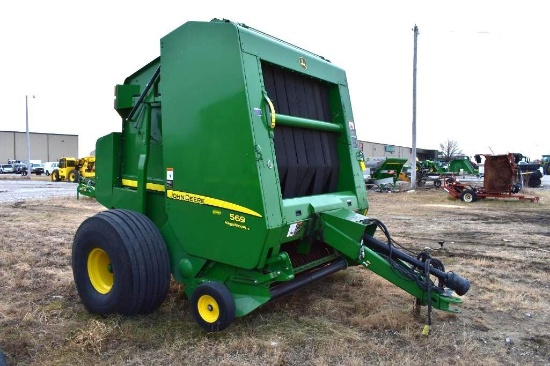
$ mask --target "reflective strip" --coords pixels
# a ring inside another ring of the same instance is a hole
[[[210,197],[179,191],[167,190],[167,198],[184,201],[197,204],[202,204],[226,209],[247,214],[258,217],[262,217],[260,214],[250,209],[233,203]],[[147,182],[146,187],[149,190],[162,192],[166,191],[164,185]],[[137,180],[122,179],[122,185],[130,187],[137,188]]]
[[[154,191],[162,192],[166,191],[164,185],[153,183],[148,182],[147,184],[146,182],[146,189]],[[136,180],[122,179],[122,185],[130,187],[137,188],[137,182]]]

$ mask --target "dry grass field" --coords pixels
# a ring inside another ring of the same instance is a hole
[[[71,248],[73,236],[80,222],[104,208],[91,199],[54,199],[46,201],[23,201],[5,204],[0,209],[0,344],[9,365],[425,365],[549,365],[550,359],[550,191],[532,190],[541,197],[540,202],[495,200],[489,199],[467,204],[453,199],[440,188],[412,192],[388,193],[369,192],[369,215],[384,222],[397,242],[417,252],[429,247],[433,256],[443,261],[447,271],[453,271],[471,281],[471,290],[463,297],[462,314],[452,314],[434,310],[433,328],[430,336],[422,336],[421,329],[426,322],[427,310],[423,308],[419,317],[413,316],[413,298],[368,270],[356,267],[339,272],[307,288],[272,302],[235,322],[223,332],[206,334],[193,320],[180,285],[173,283],[165,302],[155,313],[140,317],[98,316],[88,314],[82,306],[73,283],[71,267]],[[442,249],[437,243],[444,240]]]

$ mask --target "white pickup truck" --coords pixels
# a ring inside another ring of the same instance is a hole
[[[44,164],[44,173],[48,176],[56,169],[58,168],[58,162],[47,162],[45,163]]]

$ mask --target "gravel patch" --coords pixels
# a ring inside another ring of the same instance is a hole
[[[76,198],[77,194],[77,188],[78,184],[74,183],[66,182],[36,181],[28,180],[0,180],[0,203],[47,199],[63,197],[68,198]]]
[[[67,182],[53,182],[49,180],[9,179],[12,177],[1,177],[5,179],[0,179],[0,203],[47,199],[63,197],[68,198],[77,198],[77,188],[78,184]],[[550,175],[545,175],[542,179],[542,185],[532,191],[536,193],[537,190],[550,190]]]

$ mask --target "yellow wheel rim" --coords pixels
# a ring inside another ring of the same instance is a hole
[[[197,306],[199,314],[203,320],[209,323],[214,323],[219,318],[220,312],[219,305],[213,297],[209,295],[202,295],[198,300]]]
[[[103,250],[95,247],[88,255],[87,265],[88,273],[92,285],[100,294],[106,294],[113,288],[114,278],[110,259],[107,253]]]
[[[70,180],[73,181],[75,180],[75,175],[76,174],[72,173],[70,175]]]

